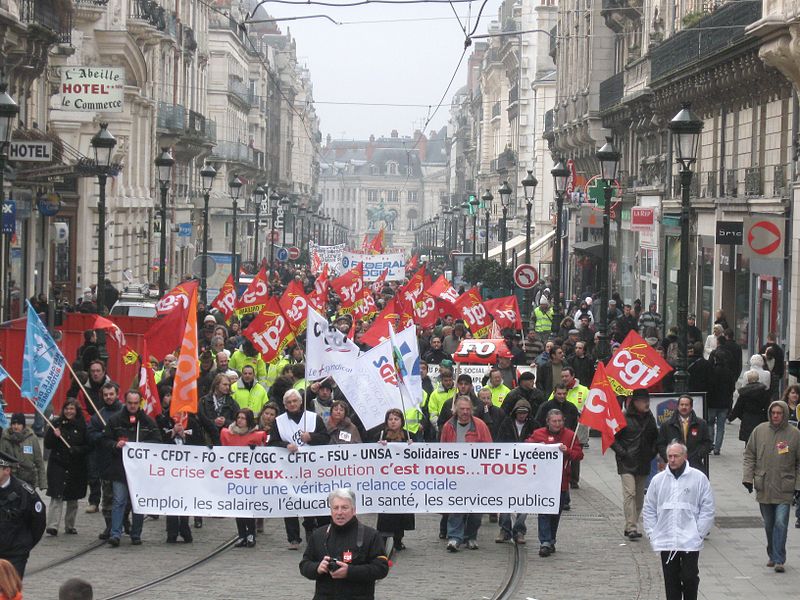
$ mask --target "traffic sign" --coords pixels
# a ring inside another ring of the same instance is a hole
[[[276,251],[276,258],[281,262],[286,262],[289,258],[289,252],[286,248],[282,247],[278,247]]]
[[[514,270],[514,280],[517,286],[522,289],[530,289],[535,286],[538,280],[538,273],[535,267],[529,264],[521,264]]]
[[[293,261],[298,259],[300,256],[300,249],[295,246],[292,246],[288,248],[288,259]]]
[[[744,255],[749,258],[764,259],[784,259],[785,219],[756,216],[744,218]]]
[[[272,243],[273,242],[278,242],[280,239],[280,231],[276,229],[273,229],[270,234]]]

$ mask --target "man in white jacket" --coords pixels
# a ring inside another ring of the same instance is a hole
[[[652,479],[645,498],[643,512],[644,529],[654,551],[660,552],[667,600],[697,600],[699,581],[698,558],[704,539],[710,531],[714,522],[715,508],[712,490],[707,477],[700,471],[687,464],[687,448],[681,443],[674,441],[667,446],[668,468],[658,474]]]

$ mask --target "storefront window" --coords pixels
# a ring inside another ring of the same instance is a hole
[[[711,333],[714,319],[713,294],[714,288],[714,247],[704,247],[702,250],[701,279],[702,287],[700,308],[698,311],[696,325],[707,335]]]
[[[750,304],[750,284],[751,276],[749,266],[749,259],[737,255],[737,270],[735,274],[735,291],[736,299],[735,304],[734,323],[731,324],[734,329],[735,338],[741,347],[748,348],[749,344]]]

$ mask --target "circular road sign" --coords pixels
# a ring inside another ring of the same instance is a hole
[[[288,248],[288,259],[293,261],[298,259],[300,256],[300,249],[295,246],[293,246]]]
[[[205,255],[201,254],[196,256],[192,263],[192,272],[195,277],[200,277],[202,272],[202,264],[204,256]],[[217,267],[217,263],[211,255],[206,257],[207,275],[209,278],[215,274]]]
[[[517,286],[523,289],[530,289],[535,286],[538,280],[538,272],[531,264],[521,264],[514,270],[514,280]]]
[[[748,232],[747,241],[752,251],[761,256],[766,256],[775,252],[780,246],[783,241],[780,228],[772,222],[767,220],[754,223]]]
[[[276,258],[281,262],[286,262],[289,258],[289,250],[283,247],[279,247],[276,251]]]

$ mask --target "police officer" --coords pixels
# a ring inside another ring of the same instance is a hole
[[[9,561],[23,578],[25,569],[30,552],[42,537],[46,526],[46,508],[34,489],[28,484],[11,475],[11,468],[19,462],[6,453],[0,452],[0,557]]]

